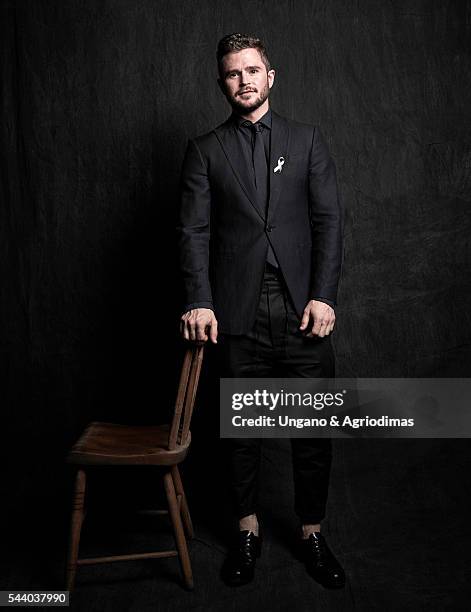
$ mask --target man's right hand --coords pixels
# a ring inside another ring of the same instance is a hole
[[[215,345],[217,342],[218,329],[217,328],[218,324],[213,310],[206,308],[197,308],[186,312],[181,318],[181,333],[184,339],[194,341],[199,341],[206,342],[208,339],[208,335],[207,331],[209,327],[209,337]]]

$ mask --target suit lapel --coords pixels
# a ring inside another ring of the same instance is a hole
[[[214,131],[217,137],[236,178],[247,197],[261,218],[265,221],[265,213],[260,209],[253,179],[250,173],[250,166],[246,159],[243,149],[235,133],[237,128],[229,118],[225,123],[217,127]]]
[[[236,127],[229,117],[226,122],[214,129],[215,134],[234,174],[242,189],[260,217],[265,221],[265,211],[260,208],[254,183],[250,171],[250,166],[238,139],[235,133]],[[280,157],[288,160],[290,132],[287,120],[272,110],[272,125],[270,155],[270,160],[268,169],[269,177],[269,194],[268,217],[272,220],[279,198],[283,183],[283,171],[274,173]]]
[[[289,157],[290,132],[287,120],[272,110],[272,126],[269,170],[269,186],[270,192],[268,210],[268,220],[273,219],[283,185],[284,175],[282,166],[280,172],[273,172],[278,165],[278,160],[282,157],[286,162]]]

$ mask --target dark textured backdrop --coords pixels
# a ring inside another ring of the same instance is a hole
[[[230,111],[216,85],[215,48],[219,37],[231,31],[250,31],[266,40],[277,75],[271,105],[283,115],[321,126],[336,161],[342,200],[346,209],[346,256],[334,337],[340,376],[445,376],[470,375],[470,179],[471,175],[470,2],[458,1],[227,1],[36,1],[2,3],[1,50],[1,319],[2,419],[15,469],[8,472],[4,508],[27,513],[30,504],[49,509],[62,498],[65,479],[63,454],[89,418],[154,419],[161,399],[171,396],[177,370],[179,295],[173,231],[180,167],[187,139],[211,128],[225,119]]]

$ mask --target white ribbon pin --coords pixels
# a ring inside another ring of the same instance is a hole
[[[277,166],[274,169],[274,173],[278,173],[277,172],[281,173],[282,169],[283,164],[284,166],[285,161],[283,157],[279,157],[277,162]]]

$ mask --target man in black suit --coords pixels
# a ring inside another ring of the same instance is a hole
[[[270,66],[265,47],[258,38],[232,33],[219,41],[217,56],[220,87],[233,109],[231,116],[212,131],[189,141],[183,165],[178,236],[186,302],[181,322],[182,336],[188,340],[211,341],[216,344],[223,377],[333,377],[334,362],[330,336],[335,324],[335,306],[343,252],[342,217],[338,199],[335,166],[319,128],[284,118],[269,108],[269,94],[276,74]],[[301,522],[300,546],[308,569],[314,578],[327,587],[343,587],[345,575],[320,532],[320,523],[325,513],[331,458],[331,440],[292,438],[292,446],[296,512]],[[239,524],[238,538],[223,567],[223,578],[228,584],[239,585],[251,581],[261,546],[257,513],[258,470],[260,462],[260,439],[230,440],[231,482]]]

